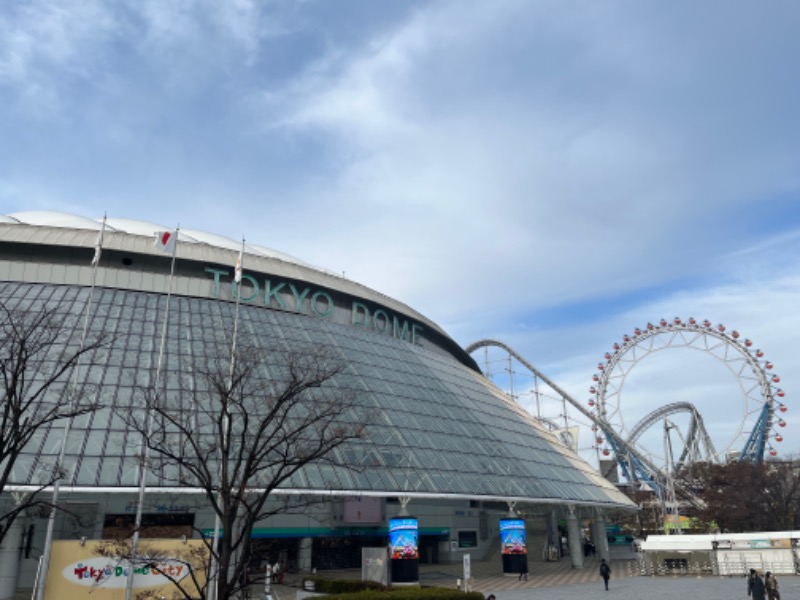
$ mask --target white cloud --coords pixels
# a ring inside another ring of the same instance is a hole
[[[159,91],[152,90],[153,97],[172,88],[187,88],[211,81],[223,84],[225,75],[255,63],[263,39],[284,34],[287,30],[267,14],[267,4],[253,0],[238,0],[227,2],[161,2],[156,0],[104,3],[81,1],[62,6],[49,2],[39,0],[19,4],[0,16],[0,92],[4,89],[22,115],[46,120],[64,118],[64,113],[81,109],[88,98],[96,103],[98,94],[108,93],[117,102],[127,92],[140,97],[139,87],[159,86]],[[83,96],[75,106],[70,100],[73,96]]]
[[[670,105],[701,97],[710,70],[723,66],[714,50],[692,55],[691,50],[707,42],[705,32],[696,31],[677,51],[670,33],[639,14],[607,10],[551,11],[552,6],[506,3],[489,8],[446,3],[418,14],[389,35],[384,35],[357,54],[337,52],[326,57],[282,94],[270,92],[268,107],[272,122],[304,136],[317,131],[335,143],[337,171],[322,194],[317,189],[318,205],[335,207],[334,227],[327,221],[309,260],[340,266],[355,277],[447,319],[486,309],[496,298],[482,292],[489,286],[506,289],[505,309],[515,311],[621,291],[706,271],[715,254],[733,251],[737,239],[711,226],[717,220],[727,223],[738,205],[792,187],[798,181],[789,159],[798,155],[796,146],[771,148],[755,160],[747,141],[729,133],[738,124],[736,111],[724,108],[712,118],[695,108],[680,114]],[[426,291],[437,283],[446,289],[463,289],[458,305],[436,303]],[[747,83],[719,72],[711,76],[725,93],[748,95]],[[354,225],[364,252],[335,242],[340,229]],[[645,67],[644,56],[666,63],[663,76]],[[522,37],[541,33],[542,40]]]
[[[778,374],[782,380],[772,388],[784,390],[788,412],[776,414],[790,424],[788,428],[779,428],[776,421],[772,429],[772,447],[782,452],[800,454],[800,439],[791,434],[800,416],[797,401],[800,396],[800,381],[792,374],[800,372],[800,358],[795,350],[800,329],[800,275],[763,273],[756,279],[746,279],[726,286],[666,294],[657,300],[644,302],[632,309],[604,317],[598,322],[538,331],[531,335],[500,337],[587,408],[592,375],[597,372],[596,366],[612,348],[614,342],[622,343],[623,333],[632,334],[634,327],[644,328],[648,322],[690,316],[725,324],[728,331],[738,330],[742,339],[749,338],[775,366],[768,374]],[[697,406],[719,452],[732,442],[744,417],[745,391],[754,385],[753,372],[746,368],[737,373],[730,372],[719,358],[720,352],[704,353],[677,346],[640,356],[624,382],[620,399],[623,421],[628,429],[653,410],[674,402],[691,402]],[[640,441],[654,456],[663,457],[664,432],[654,426]],[[534,384],[520,366],[516,364],[518,392]],[[574,411],[568,410],[584,427],[581,436],[587,447],[591,438],[585,418]],[[493,356],[495,373],[508,366],[502,362],[502,352]],[[560,401],[550,402],[550,411],[560,415]],[[751,415],[746,421],[745,438],[756,418]],[[744,444],[740,434],[733,445],[739,451]],[[773,437],[780,432],[786,440],[779,443]],[[481,353],[474,356],[483,367]],[[751,402],[750,411],[760,408]],[[547,393],[546,385],[540,391]]]
[[[106,41],[116,28],[102,4],[83,2],[72,3],[69,7],[45,2],[20,3],[0,16],[0,92],[4,88],[15,90],[19,98],[16,108],[24,113],[48,119],[59,111],[59,91],[55,82],[62,77],[84,80],[90,79],[96,59],[90,50],[94,45]]]
[[[203,2],[183,1],[165,3],[157,0],[131,3],[129,10],[138,14],[144,34],[140,44],[141,49],[154,64],[176,81],[187,78],[189,82],[204,75],[211,77],[224,77],[226,70],[250,66],[256,59],[262,42],[271,37],[286,34],[286,29],[272,18],[267,9],[270,4],[253,0],[235,0],[220,3],[209,0]]]
[[[344,4],[331,12],[324,3],[218,2],[72,2],[68,9],[41,0],[16,4],[0,16],[0,130],[9,141],[0,148],[0,202],[7,212],[35,207],[142,218],[250,238],[348,276],[411,305],[443,325],[461,343],[489,336],[505,340],[583,400],[596,362],[622,333],[659,317],[706,317],[737,327],[767,349],[795,398],[793,332],[798,330],[798,195],[800,154],[795,115],[800,93],[795,77],[800,11],[791,3],[713,5],[592,3],[566,5],[558,1],[432,2],[381,10],[381,18],[351,23],[369,3]],[[695,378],[685,383],[687,396],[725,394]],[[666,402],[672,393],[664,388],[656,401]]]

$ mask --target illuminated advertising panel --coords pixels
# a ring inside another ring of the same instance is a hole
[[[418,542],[418,519],[413,517],[391,518],[389,524],[389,538],[392,560],[415,559],[419,559]]]
[[[502,519],[500,522],[501,547],[503,555],[527,555],[526,544],[526,538],[525,521],[521,519]]]

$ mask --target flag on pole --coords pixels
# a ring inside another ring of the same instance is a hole
[[[106,222],[106,217],[104,217],[100,231],[98,233],[95,244],[95,252],[91,264],[94,268],[98,265],[102,252],[102,248],[104,233]]]
[[[235,268],[235,276],[234,278],[236,283],[239,284],[242,278],[242,267],[243,253],[241,249],[236,261]]]
[[[172,231],[158,231],[156,233],[155,246],[161,251],[168,254],[174,253],[177,240],[176,232]]]

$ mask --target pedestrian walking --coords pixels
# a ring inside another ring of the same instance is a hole
[[[778,583],[776,578],[769,570],[765,574],[764,583],[766,590],[767,595],[769,600],[780,600],[780,596]]]
[[[523,555],[523,559],[519,576],[519,581],[523,580],[523,578],[526,582],[528,578],[528,572],[527,557]]]
[[[276,560],[272,568],[272,583],[280,583],[281,577],[282,577],[281,568],[280,562]]]
[[[750,572],[747,589],[748,596],[752,597],[752,600],[765,600],[765,592],[766,590],[764,581],[760,576],[755,569],[751,569]]]
[[[604,581],[605,589],[607,592],[609,588],[609,581],[611,574],[611,570],[609,566],[606,562],[605,559],[601,559],[599,570],[600,574]]]

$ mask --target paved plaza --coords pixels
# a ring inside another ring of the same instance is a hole
[[[487,596],[493,592],[498,600],[522,600],[535,599],[562,600],[696,600],[747,600],[746,579],[742,576],[640,576],[636,569],[635,554],[612,554],[610,590],[606,593],[599,572],[599,558],[586,558],[583,569],[573,569],[568,558],[553,562],[531,562],[527,581],[520,581],[517,576],[504,575],[498,561],[472,562],[472,589]],[[420,565],[420,584],[430,586],[455,587],[462,572],[461,565]],[[778,578],[783,600],[800,599],[800,577],[783,575]],[[284,586],[274,586],[273,600],[294,600],[302,582],[290,576]],[[360,578],[359,571],[319,574],[323,576]]]
[[[746,579],[742,576],[640,576],[635,569],[636,561],[625,555],[612,555],[610,590],[606,592],[599,574],[599,558],[587,558],[583,569],[573,569],[568,558],[553,562],[531,562],[527,581],[520,581],[517,576],[504,575],[498,561],[472,562],[472,589],[485,595],[494,594],[498,600],[644,600],[747,600]],[[420,583],[424,586],[455,587],[462,573],[461,564],[447,565],[420,565]],[[285,584],[272,586],[272,600],[295,600],[302,587],[303,576],[299,574],[287,574]],[[800,599],[800,577],[781,575],[778,579],[780,585],[782,600]],[[360,579],[360,570],[321,572],[322,577]],[[250,599],[263,599],[263,586],[253,586]],[[19,590],[14,600],[30,600],[32,590]]]
[[[511,589],[496,592],[488,591],[484,594],[495,593],[497,600],[512,600],[545,599],[554,600],[677,600],[734,600],[738,598],[747,600],[746,580],[742,577],[705,577],[701,578],[660,576],[654,577],[634,577],[617,580],[612,578],[609,591],[604,590],[602,581],[598,576],[595,582],[552,586]],[[779,580],[782,598],[786,600],[800,598],[800,578],[783,576]]]

